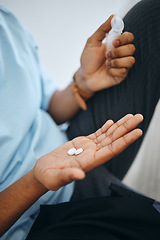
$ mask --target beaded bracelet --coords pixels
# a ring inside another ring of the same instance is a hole
[[[83,110],[87,110],[87,106],[85,100],[87,100],[93,96],[93,94],[87,94],[80,90],[77,85],[75,79],[75,75],[74,73],[73,80],[72,85],[71,83],[73,93],[75,97],[76,102],[77,102],[81,109],[82,108]]]

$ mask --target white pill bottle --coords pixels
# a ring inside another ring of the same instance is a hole
[[[113,48],[113,47],[112,43],[114,39],[120,35],[121,35],[122,32],[124,28],[124,23],[123,21],[119,16],[115,15],[114,16],[111,21],[111,27],[112,27],[110,31],[108,31],[110,32],[106,34],[106,38],[107,50],[109,50]]]

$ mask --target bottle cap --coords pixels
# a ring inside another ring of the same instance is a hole
[[[123,21],[119,16],[115,15],[114,16],[111,21],[112,30],[116,32],[118,32],[122,33],[122,32],[124,28],[124,22]]]

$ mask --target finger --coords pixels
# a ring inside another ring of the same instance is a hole
[[[128,114],[126,115],[119,120],[106,131],[106,136],[107,136],[111,135],[114,131],[122,125],[126,123],[129,119],[133,118],[133,114]]]
[[[111,19],[112,19],[114,15],[111,15],[107,21],[101,25],[95,33],[88,39],[87,44],[90,44],[95,46],[101,44],[103,39],[105,38],[106,33],[110,31],[111,27]]]
[[[135,58],[133,56],[129,56],[127,57],[114,59],[108,60],[107,58],[106,63],[106,65],[112,68],[131,68],[135,62]]]
[[[118,139],[109,145],[106,146],[102,148],[98,151],[96,152],[95,157],[95,163],[94,167],[98,166],[106,162],[120,153],[131,144],[139,138],[142,134],[142,130],[138,129],[134,129],[134,130],[128,133],[122,137]]]
[[[84,178],[85,176],[85,174],[83,170],[76,168],[64,168],[66,169],[62,169],[59,173],[61,180],[61,184],[62,182],[63,186],[75,180],[79,180]]]
[[[141,129],[135,129],[130,132],[126,134],[120,138],[119,138],[110,145],[109,146],[109,147],[113,152],[115,154],[114,156],[120,153],[121,152],[127,147],[141,136],[142,136],[142,132],[143,133]]]
[[[85,172],[83,170],[76,168],[65,168],[63,169],[51,169],[50,172],[49,176],[50,178],[50,182],[46,184],[47,189],[56,191],[57,190],[63,186],[64,186],[76,180],[80,180],[84,178],[85,176]],[[53,182],[52,180],[53,178]]]
[[[110,68],[108,69],[108,73],[111,77],[112,75],[114,80],[115,80],[115,84],[118,84],[123,81],[126,77],[129,70],[128,68]]]
[[[102,134],[106,132],[114,123],[113,120],[108,120],[101,128],[101,132]]]
[[[132,130],[143,120],[143,116],[140,114],[136,114],[136,115],[131,117],[127,120],[123,122],[122,123],[117,125],[117,127],[115,126],[118,122],[111,127],[106,133],[106,138],[100,143],[99,150],[101,146],[102,147],[106,146],[110,144],[116,140],[122,137],[126,134]]]
[[[89,135],[88,138],[92,140],[98,139],[96,138],[101,135],[104,131],[106,131],[112,126],[114,122],[112,120],[108,120],[103,126],[94,133]]]
[[[134,35],[132,33],[128,32],[125,32],[119,36],[115,39],[114,38],[113,45],[115,47],[117,47],[131,43],[134,39]]]
[[[97,143],[99,143],[99,144],[116,130],[119,126],[123,124],[129,119],[134,116],[132,114],[128,114],[122,118],[117,122],[114,124],[112,124],[109,128],[107,123],[102,126],[101,130],[101,134],[97,135]]]
[[[134,54],[135,50],[135,46],[132,44],[129,44],[115,48],[112,49],[106,52],[106,55],[107,59],[111,59],[120,58],[124,57],[131,56]]]

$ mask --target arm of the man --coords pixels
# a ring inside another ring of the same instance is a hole
[[[113,120],[108,120],[103,126],[94,133],[85,137],[79,137],[67,142],[51,152],[38,159],[33,169],[17,181],[0,193],[0,236],[2,236],[35,201],[49,190],[55,191],[75,180],[80,180],[85,177],[85,173],[106,162],[121,152],[143,134],[140,129],[135,129],[136,127],[143,119],[142,115],[138,114],[134,116],[130,113],[124,117],[114,124]],[[67,153],[69,149],[74,147],[75,145],[78,150],[81,146],[84,150],[82,154],[77,156],[69,156]]]
[[[110,29],[110,23],[112,15],[105,23],[101,25],[99,29],[88,39],[85,47],[81,57],[81,66],[75,74],[75,81],[78,89],[85,94],[89,95],[93,95],[97,91],[113,86],[122,82],[126,77],[128,73],[128,69],[132,67],[135,61],[133,56],[135,49],[134,45],[130,43],[133,41],[134,37],[132,33],[126,32],[116,38],[113,42],[114,48],[108,51],[107,52],[106,44],[102,42],[105,37],[105,33],[107,33]],[[67,88],[61,91],[56,91],[52,97],[50,102],[48,111],[55,121],[59,124],[71,119],[80,108],[77,102],[71,86],[71,83]]]
[[[47,189],[41,184],[33,177],[33,172],[31,171],[28,173],[20,179],[0,193],[0,236],[2,236],[19,218],[37,199],[45,193],[47,192]]]
[[[57,124],[60,124],[65,122],[72,118],[80,108],[78,104],[75,100],[75,98],[72,89],[71,84],[63,90],[59,91],[57,90],[53,95],[50,101],[48,112],[53,118]]]

